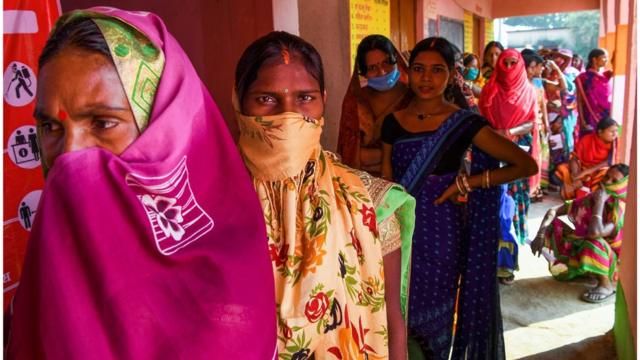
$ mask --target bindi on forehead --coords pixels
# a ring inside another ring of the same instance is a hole
[[[64,110],[60,109],[57,114],[57,118],[62,121],[66,120],[68,118],[68,114]]]

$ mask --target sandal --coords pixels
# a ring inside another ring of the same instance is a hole
[[[582,295],[581,299],[586,302],[593,303],[601,303],[613,296],[616,292],[615,290],[611,290],[607,293],[603,292],[609,290],[609,289],[599,286],[590,290],[589,290]]]
[[[506,285],[512,285],[515,281],[515,277],[513,274],[506,277],[499,277],[499,280],[501,284]]]

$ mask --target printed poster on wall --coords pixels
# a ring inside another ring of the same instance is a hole
[[[38,57],[54,24],[61,11],[57,0],[5,0],[3,10],[4,61],[3,66],[3,104],[4,116],[3,120],[4,176],[4,215],[3,224],[4,236],[3,240],[4,254],[3,284],[5,310],[10,302],[18,285],[23,263],[27,240],[35,218],[44,181],[41,165],[41,151],[36,136],[35,122],[33,118],[37,85],[37,67]]]
[[[362,39],[368,35],[375,34],[380,34],[390,38],[390,5],[389,0],[350,0],[350,25],[351,69],[353,69],[358,45]]]

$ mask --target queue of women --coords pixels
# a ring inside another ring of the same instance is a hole
[[[593,273],[599,284],[582,299],[599,302],[613,294],[629,167],[613,163],[617,125],[608,117],[606,52],[594,50],[588,58],[587,71],[574,78],[567,51],[521,54],[492,41],[481,58],[461,54],[446,38],[430,37],[417,43],[407,60],[385,36],[371,35],[360,42],[352,79],[343,102],[338,154],[325,150],[320,143],[327,94],[321,56],[309,42],[285,32],[271,32],[250,44],[236,63],[233,103],[241,135],[235,145],[214,102],[182,49],[156,15],[101,7],[67,13],[59,19],[40,57],[36,119],[47,181],[29,243],[21,283],[11,308],[7,353],[10,359],[66,358],[375,359],[504,359],[498,280],[512,283],[519,247],[528,239],[526,217],[530,201],[555,183],[572,203],[550,210],[531,247],[536,253],[547,247],[555,256],[551,272],[562,280]],[[571,229],[557,217],[568,213],[574,225]]]

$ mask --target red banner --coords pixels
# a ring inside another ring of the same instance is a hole
[[[4,149],[4,220],[4,267],[3,271],[4,303],[6,308],[15,292],[20,278],[27,240],[37,209],[44,181],[40,160],[40,150],[36,137],[35,122],[33,118],[37,85],[37,70],[38,57],[56,20],[61,15],[58,0],[5,0],[3,12],[4,22],[4,70],[3,85],[4,135],[3,139]]]

